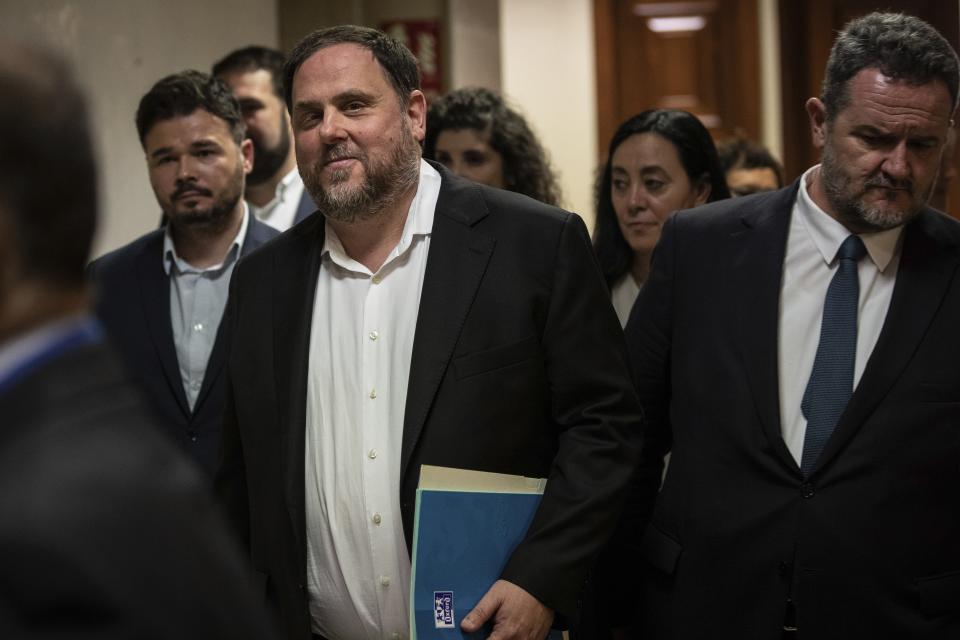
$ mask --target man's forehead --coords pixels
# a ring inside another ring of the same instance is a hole
[[[293,77],[292,93],[295,99],[299,94],[318,91],[325,94],[328,88],[338,92],[347,86],[351,85],[358,89],[391,88],[388,75],[371,50],[356,43],[338,43],[319,49],[307,58],[297,70]]]
[[[264,90],[273,93],[273,76],[271,70],[260,68],[258,69],[237,70],[222,74],[221,79],[235,92],[242,90]]]
[[[878,110],[887,115],[907,118],[938,119],[949,121],[952,107],[948,86],[941,79],[933,79],[928,82],[919,83],[904,79],[890,77],[877,68],[867,68],[860,71],[849,80],[847,88],[848,107],[857,107]]]
[[[232,138],[229,126],[226,121],[202,108],[198,108],[189,114],[176,116],[156,121],[147,132],[144,138],[147,149],[166,146],[176,143],[191,143],[206,139],[211,139],[223,137]]]

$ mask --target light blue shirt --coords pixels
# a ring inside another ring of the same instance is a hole
[[[201,389],[208,361],[211,354],[227,300],[232,272],[241,252],[249,221],[249,214],[244,204],[243,222],[223,261],[217,265],[202,269],[193,266],[178,256],[168,227],[164,239],[163,268],[170,277],[170,320],[181,379],[189,406],[192,412]]]

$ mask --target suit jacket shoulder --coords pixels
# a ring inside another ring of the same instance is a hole
[[[114,354],[103,345],[90,345],[65,353],[45,363],[0,397],[4,426],[0,439],[0,562],[5,569],[0,584],[0,632],[4,637],[193,638],[220,637],[270,637],[268,623],[252,592],[239,554],[197,472],[164,440],[127,381]]]

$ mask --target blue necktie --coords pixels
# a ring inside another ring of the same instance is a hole
[[[805,478],[809,476],[823,448],[833,431],[852,394],[856,353],[859,288],[857,263],[867,252],[859,236],[851,235],[845,239],[838,252],[838,268],[831,281],[825,298],[819,343],[811,375],[801,403],[801,409],[807,423],[801,462],[801,470]]]

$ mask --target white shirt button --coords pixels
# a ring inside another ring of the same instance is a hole
[[[193,325],[193,330],[198,332],[203,330],[204,326],[202,323],[197,323]]]
[[[378,453],[376,449],[371,449],[368,453],[368,457],[371,459],[376,459]]]
[[[373,524],[380,525],[382,521],[382,517],[380,513],[374,513],[372,517]]]
[[[389,587],[391,582],[391,580],[389,576],[380,576],[379,581],[381,586],[384,587]]]
[[[373,341],[377,340],[379,336],[378,331],[374,330],[369,333],[369,338],[372,342]]]
[[[371,399],[375,399],[377,396],[377,394],[376,389],[372,389],[369,394],[369,398]]]
[[[378,275],[374,275],[371,279],[372,283],[374,284],[378,284],[380,283],[382,278]]]

